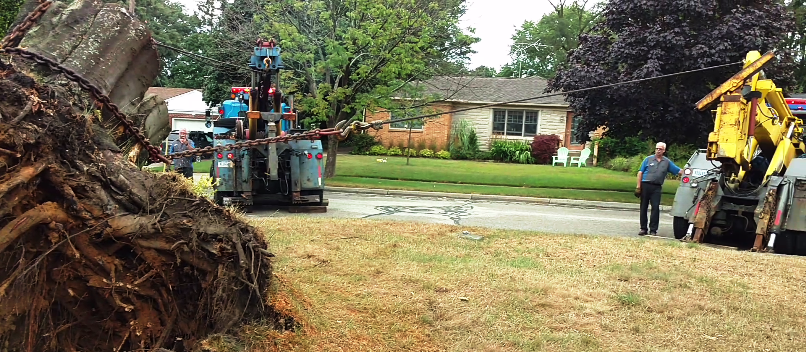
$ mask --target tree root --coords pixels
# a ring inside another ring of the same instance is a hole
[[[73,113],[72,103],[55,97],[40,102],[36,96],[51,96],[49,88],[38,86],[32,80],[0,65],[0,107],[19,115],[8,124],[0,122],[0,174],[0,347],[4,351],[100,351],[161,350],[181,339],[186,350],[196,350],[198,342],[212,334],[232,333],[230,328],[251,320],[280,319],[281,315],[272,309],[266,296],[273,279],[271,255],[263,235],[222,208],[180,186],[182,177],[171,173],[159,175],[139,171],[114,145],[127,137],[111,137],[102,128]]]

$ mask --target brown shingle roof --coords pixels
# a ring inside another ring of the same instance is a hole
[[[425,92],[426,96],[455,101],[466,101],[490,103],[495,103],[529,98],[547,94],[543,92],[547,84],[545,79],[538,77],[516,78],[459,77],[438,76],[419,83],[425,86]],[[562,95],[524,101],[520,103],[567,105]]]
[[[187,93],[197,89],[183,88],[177,88],[155,87],[151,87],[147,90],[146,94],[154,94],[161,98],[165,100]]]

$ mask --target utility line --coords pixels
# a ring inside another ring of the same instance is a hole
[[[442,112],[423,115],[405,118],[393,119],[372,122],[372,124],[379,125],[408,121],[467,111],[498,106],[545,98],[582,92],[648,81],[678,76],[693,73],[707,71],[737,65],[744,63],[740,61],[731,63],[706,67],[657,76],[638,79],[579,89],[555,93],[540,95],[538,96],[488,104]],[[173,50],[221,65],[231,66],[243,70],[244,67],[210,58],[162,43],[158,42],[152,38],[152,44]],[[249,70],[260,72],[256,69]],[[432,102],[438,102],[441,100],[436,100]]]
[[[257,72],[261,72],[260,70],[254,69],[248,69],[242,66],[218,60],[208,57],[190,52],[186,50],[168,45],[157,41],[152,38],[152,43],[157,46],[163,47],[169,49],[204,60],[215,63],[222,66],[228,66],[233,67],[239,70],[249,70]]]
[[[398,122],[402,122],[454,113],[486,108],[515,103],[538,99],[556,96],[576,93],[606,88],[635,83],[666,78],[722,68],[744,63],[742,62],[735,62],[733,63],[725,64],[696,69],[669,74],[621,82],[562,92],[542,95],[538,96],[488,104],[442,112],[412,117],[408,118],[392,119],[374,122],[371,123],[380,125]]]

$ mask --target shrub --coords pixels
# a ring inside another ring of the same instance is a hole
[[[532,155],[537,162],[541,164],[547,164],[551,162],[552,156],[556,155],[561,140],[559,136],[552,134],[542,134],[538,135],[535,135],[531,144],[531,151]]]
[[[493,160],[490,152],[489,151],[485,152],[481,151],[475,155],[475,160]]]
[[[628,137],[622,140],[606,137],[599,140],[598,160],[603,162],[618,157],[623,157],[628,158],[637,155],[642,155],[646,156],[654,152],[654,143],[637,137]]]
[[[626,172],[633,174],[637,174],[643,161],[646,156],[637,155],[630,157],[616,157],[610,160],[604,164],[605,168],[617,171]]]
[[[665,155],[670,159],[675,162],[676,165],[682,168],[696,150],[696,146],[685,144],[680,145],[678,144],[673,144],[671,145],[667,144],[667,150]]]
[[[412,149],[406,149],[403,153],[404,156],[409,155],[407,156],[413,157],[417,157],[418,155],[416,150]]]
[[[390,147],[387,151],[387,155],[392,156],[398,156],[403,155],[403,151],[400,148],[395,146],[396,147]]]
[[[500,140],[495,142],[494,141],[489,154],[492,159],[505,162],[511,162],[527,164],[535,162],[531,154],[531,147],[523,141],[506,141]]]
[[[434,157],[435,154],[433,150],[429,149],[423,149],[419,151],[419,156],[422,157],[428,157],[426,158]]]
[[[475,130],[471,123],[466,120],[459,120],[453,127],[449,144],[449,150],[451,158],[460,160],[467,159],[473,159],[479,151],[478,140]]]
[[[373,145],[368,152],[369,155],[387,155],[387,149],[382,145]]]
[[[440,151],[436,153],[436,156],[441,159],[450,159],[451,157],[451,156],[450,152],[444,150],[440,150]]]
[[[369,153],[372,147],[378,145],[379,143],[374,136],[367,133],[362,133],[360,134],[351,134],[344,145],[354,147],[350,154],[357,155],[365,155]]]

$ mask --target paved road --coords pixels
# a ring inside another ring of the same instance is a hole
[[[365,218],[406,221],[417,221],[504,229],[527,230],[555,233],[626,236],[636,236],[639,229],[638,212],[632,211],[589,209],[560,206],[505,202],[418,197],[392,196],[327,192],[326,197],[330,201],[327,213],[317,214],[292,214],[282,211],[256,209],[250,216],[300,216],[334,218]],[[667,213],[662,212],[658,236],[672,237],[672,217]]]

